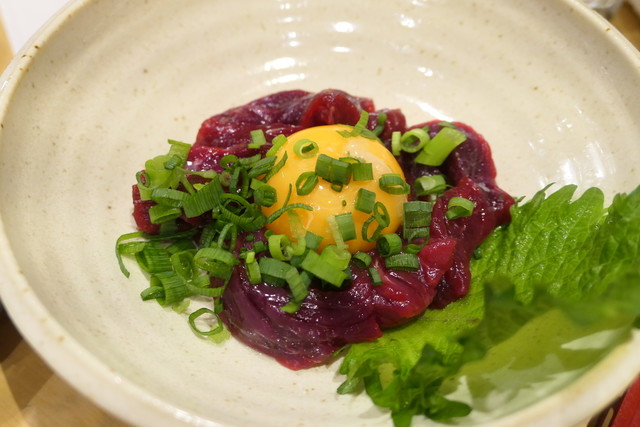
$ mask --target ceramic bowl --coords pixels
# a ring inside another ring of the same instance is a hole
[[[2,77],[0,97],[0,291],[5,307],[23,335],[53,369],[91,399],[115,415],[137,425],[391,425],[390,414],[373,406],[366,395],[338,396],[335,391],[342,380],[335,364],[293,373],[232,339],[218,345],[195,337],[182,315],[139,300],[146,279],[135,271],[129,280],[120,273],[113,253],[116,237],[133,229],[130,188],[145,160],[165,151],[167,138],[193,142],[200,123],[211,115],[275,91],[296,88],[314,91],[332,87],[375,99],[377,107],[402,108],[411,124],[434,118],[460,120],[474,126],[492,145],[502,187],[515,195],[530,195],[551,182],[599,186],[610,196],[640,184],[640,120],[640,55],[613,27],[577,1],[534,2],[527,0],[389,0],[384,2],[325,0],[118,1],[78,0],[64,8],[19,53]],[[495,389],[473,399],[475,412],[456,424],[525,425],[572,425],[590,416],[622,391],[640,369],[640,336],[620,337],[614,334],[596,335],[582,345],[607,348],[593,364],[561,374],[553,357],[527,372],[489,371],[482,378]],[[415,425],[430,423],[416,418]]]

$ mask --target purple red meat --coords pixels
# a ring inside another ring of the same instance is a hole
[[[243,268],[237,268],[228,284],[222,299],[225,308],[221,315],[222,320],[235,337],[255,349],[271,356],[288,368],[301,369],[324,363],[338,350],[347,344],[373,340],[381,336],[382,330],[404,324],[422,314],[427,307],[441,308],[467,294],[471,280],[469,265],[475,249],[494,228],[509,221],[509,209],[514,199],[498,187],[495,181],[496,173],[489,146],[482,136],[465,124],[455,123],[456,127],[467,135],[467,140],[457,147],[441,167],[429,167],[412,162],[415,154],[403,153],[398,159],[409,185],[422,175],[446,174],[450,188],[438,199],[433,208],[429,239],[419,253],[420,266],[417,271],[388,270],[375,250],[370,253],[383,282],[374,287],[368,273],[351,264],[352,280],[345,290],[325,290],[312,285],[309,295],[295,314],[280,310],[291,299],[286,289],[262,283],[255,285],[249,283]],[[408,130],[404,116],[400,110],[376,110],[372,100],[352,96],[339,90],[327,90],[317,93],[294,90],[270,95],[212,117],[202,124],[188,158],[188,169],[196,171],[211,169],[220,170],[219,160],[225,155],[249,156],[268,149],[273,138],[281,133],[287,136],[306,127],[333,124],[355,125],[363,109],[369,113],[368,129],[374,130],[381,112],[386,115],[386,126],[379,138],[389,146],[392,132]],[[449,221],[445,216],[448,200],[457,196],[467,198],[475,203],[473,215]],[[141,201],[134,186],[134,217],[140,230],[156,234],[159,227],[149,222],[148,211],[153,202]],[[262,128],[268,143],[259,149],[249,149],[250,131]],[[441,121],[432,121],[412,127],[428,127],[432,137],[441,129]],[[241,235],[238,244],[244,244]],[[191,219],[191,226],[198,225]]]

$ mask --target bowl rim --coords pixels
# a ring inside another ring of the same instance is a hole
[[[0,298],[5,302],[4,307],[21,335],[47,364],[68,383],[94,403],[114,416],[131,423],[143,425],[170,424],[194,424],[206,426],[221,426],[216,422],[187,412],[154,396],[152,392],[136,385],[110,369],[72,337],[50,314],[31,289],[12,252],[10,243],[6,236],[4,223],[0,214]],[[568,425],[580,422],[570,408],[579,406],[600,409],[616,398],[610,392],[622,393],[633,380],[629,371],[640,372],[640,358],[633,355],[640,350],[640,331],[634,329],[630,339],[620,344],[589,370],[565,387],[525,408],[483,425],[499,426],[524,425],[531,426]],[[34,46],[41,44],[64,27],[64,23],[95,0],[72,0],[49,19],[20,49],[0,77],[0,122],[5,117],[9,104],[38,49]],[[603,34],[616,52],[636,69],[640,78],[640,52],[608,21],[588,8],[581,0],[561,0],[579,14],[581,19]],[[584,393],[595,380],[601,387],[588,396]]]

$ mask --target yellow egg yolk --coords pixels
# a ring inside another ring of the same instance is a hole
[[[355,204],[359,188],[364,188],[376,194],[376,202],[381,202],[388,211],[390,223],[381,233],[395,232],[401,224],[403,205],[407,200],[406,195],[396,195],[385,192],[379,186],[379,178],[385,174],[398,174],[404,179],[403,171],[390,151],[378,141],[361,136],[341,136],[340,131],[352,132],[353,127],[344,125],[329,125],[310,128],[298,132],[288,137],[287,142],[278,150],[276,163],[287,153],[287,159],[283,167],[269,179],[268,184],[275,188],[277,195],[277,202],[272,207],[263,207],[263,212],[267,216],[282,208],[291,187],[289,204],[298,203],[309,205],[314,210],[295,209],[304,229],[322,237],[321,247],[336,243],[328,219],[340,214],[352,213],[357,238],[345,242],[348,246],[350,252],[367,251],[375,248],[375,243],[362,239],[362,229],[364,222],[373,215],[355,209]],[[308,195],[298,195],[296,191],[296,181],[302,173],[315,170],[317,159],[321,153],[336,159],[347,157],[354,158],[363,163],[372,163],[373,179],[365,181],[351,181],[342,187],[341,191],[334,190],[329,182],[321,178],[313,190]],[[318,146],[318,153],[308,158],[303,158],[293,152],[296,142],[304,139],[314,141]],[[289,215],[286,213],[265,227],[278,234],[283,234],[292,237]],[[375,222],[368,231],[368,237],[372,234],[376,227]]]

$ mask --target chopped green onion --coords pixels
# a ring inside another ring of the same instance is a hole
[[[373,215],[375,219],[382,228],[389,226],[390,222],[390,217],[387,209],[384,204],[380,202],[376,202],[374,205]]]
[[[273,168],[267,173],[264,179],[265,183],[266,182],[278,172],[285,164],[287,160],[288,156],[287,152],[285,152],[279,162],[275,164]]]
[[[399,131],[394,131],[393,133],[392,131],[391,146],[391,151],[393,155],[397,157],[401,154],[401,139],[402,133]]]
[[[382,283],[382,279],[379,273],[375,267],[369,267],[368,271],[370,275],[373,286],[380,286]]]
[[[161,224],[170,221],[174,220],[182,215],[182,210],[179,208],[163,205],[158,204],[150,207],[148,212],[150,221],[153,224]]]
[[[218,237],[217,243],[217,247],[223,248],[231,251],[235,250],[237,238],[238,233],[236,224],[229,222],[224,225]],[[225,248],[225,243],[226,239],[230,241],[229,245]]]
[[[315,234],[309,231],[307,231],[304,238],[306,243],[307,248],[311,249],[312,250],[316,250],[319,248],[320,244],[323,239],[323,237]]]
[[[384,130],[386,124],[387,118],[387,114],[382,112],[378,114],[377,120],[377,124],[373,131],[372,130],[373,134],[379,137],[380,135]]]
[[[227,154],[229,155],[226,155],[221,158],[219,163],[221,167],[225,169],[229,169],[234,166],[238,162],[238,158],[237,156],[232,154]]]
[[[202,307],[189,315],[188,320],[189,324],[194,332],[204,336],[209,336],[217,334],[223,331],[224,329],[223,323],[221,321],[219,315],[215,311],[205,307]],[[216,326],[215,326],[208,330],[203,330],[199,328],[196,324],[196,320],[207,314],[209,314],[215,317],[217,322]]]
[[[439,174],[438,175],[426,176],[422,176],[418,178],[414,181],[413,188],[417,197],[425,196],[426,195],[442,193],[447,187],[445,175]]]
[[[368,268],[372,261],[372,257],[368,254],[364,252],[359,251],[354,254],[352,258],[353,261],[358,267],[363,268]]]
[[[355,209],[362,212],[368,213],[372,213],[375,203],[376,193],[371,191],[364,188],[360,188],[357,194],[355,204]]]
[[[271,157],[276,155],[276,154],[279,150],[287,141],[287,137],[281,134],[282,135],[277,135],[272,141],[272,146],[265,154],[266,157]]]
[[[337,245],[327,245],[323,250],[320,255],[320,259],[323,264],[330,266],[340,271],[345,270],[348,266],[351,259],[351,254],[347,249],[338,247]]]
[[[265,175],[272,169],[276,162],[276,158],[274,155],[269,157],[265,157],[253,164],[248,173],[248,178],[256,178],[260,176]]]
[[[190,296],[190,294],[183,279],[178,276],[174,271],[165,271],[153,275],[150,280],[151,287],[161,285],[164,291],[164,295],[155,299],[163,306],[168,306],[181,301],[185,298]]]
[[[336,287],[340,287],[344,281],[348,276],[345,272],[339,269],[328,266],[323,263],[320,256],[314,251],[308,251],[307,254],[301,264],[301,268],[319,278]]]
[[[426,241],[422,244],[409,244],[402,250],[406,253],[413,254],[415,254],[419,253],[426,243]]]
[[[403,134],[400,141],[400,146],[401,150],[410,153],[415,153],[423,149],[430,139],[428,131],[428,127],[426,130],[422,128],[416,128],[408,131]]]
[[[310,281],[305,279],[309,276],[300,274],[296,268],[290,268],[285,274],[285,279],[291,291],[292,295],[294,301],[303,301],[308,294],[308,289]]]
[[[184,199],[189,195],[183,191],[167,188],[156,188],[151,191],[150,199],[156,203],[172,207],[178,208],[182,207]]]
[[[351,178],[351,164],[331,157],[321,153],[317,158],[315,169],[315,173],[320,177],[326,180],[332,184],[343,185],[348,184]]]
[[[318,182],[318,177],[316,173],[312,171],[307,171],[300,174],[295,183],[296,189],[296,193],[301,196],[310,194],[313,190]]]
[[[410,192],[410,187],[399,174],[392,173],[388,174],[384,174],[380,177],[379,182],[379,187],[384,191],[390,194],[396,195],[407,194]]]
[[[261,206],[269,207],[277,202],[277,191],[272,185],[265,184],[254,190],[254,199],[257,204]]]
[[[171,271],[172,267],[170,259],[170,254],[162,247],[157,244],[149,244],[144,247],[142,251],[136,253],[135,257],[138,264],[142,269],[148,273],[157,273]]]
[[[253,250],[257,253],[263,252],[267,250],[268,248],[267,244],[265,242],[261,241],[256,241],[253,246]]]
[[[433,202],[419,201],[411,201],[403,203],[403,228],[412,228],[429,227],[431,220],[431,214],[433,207]]]
[[[303,301],[298,301],[291,299],[288,303],[281,307],[281,310],[288,313],[293,313],[297,312],[300,308],[302,304]]]
[[[330,188],[334,191],[337,192],[341,192],[344,186],[342,185],[344,184],[331,184]]]
[[[371,163],[362,163],[358,162],[351,165],[352,173],[352,177],[353,181],[368,181],[373,180],[373,169]]]
[[[376,247],[381,256],[386,257],[400,253],[402,246],[402,239],[397,234],[393,233],[389,233],[380,236],[377,241]]]
[[[146,301],[154,299],[163,298],[164,296],[164,288],[161,286],[150,286],[142,291],[140,294],[142,301]]]
[[[364,222],[362,227],[361,232],[362,239],[368,242],[372,242],[376,241],[385,227],[378,223],[378,224],[373,233],[369,236],[369,229],[372,223],[376,221],[376,217],[373,215]]]
[[[252,262],[246,261],[245,266],[246,270],[248,279],[251,284],[255,284],[259,283],[262,279],[261,278],[261,274],[259,264],[254,259]],[[254,253],[256,252],[251,252]]]
[[[189,280],[193,277],[194,273],[194,252],[191,250],[186,250],[184,251],[177,252],[171,255],[170,260],[174,272],[184,280]]]
[[[302,209],[310,211],[313,211],[313,208],[309,205],[301,203],[295,203],[284,206],[273,213],[266,219],[266,223],[270,223],[274,221],[280,217],[284,213],[294,209]]]
[[[330,216],[326,218],[336,245],[341,248],[345,248],[348,246],[344,242],[342,235],[337,223],[335,216]]]
[[[183,203],[184,212],[186,217],[191,218],[199,216],[213,209],[220,204],[220,196],[223,192],[218,175],[216,175],[211,181],[199,189],[196,193],[188,195],[184,200]]]
[[[407,228],[403,228],[403,238],[409,241],[416,239],[423,238],[428,238],[430,234],[430,230],[429,227]]]
[[[386,268],[394,270],[400,270],[411,271],[419,269],[419,260],[417,254],[399,253],[385,258],[385,264]]]
[[[356,238],[356,233],[355,226],[352,213],[350,212],[345,213],[334,216],[338,229],[343,241],[347,241],[352,240]]]
[[[458,128],[454,123],[447,121],[440,121],[438,124],[439,126],[444,127],[448,127],[456,129],[458,129]]]
[[[194,262],[196,266],[205,270],[212,276],[223,279],[228,280],[232,274],[233,266],[240,263],[232,253],[221,248],[200,248],[194,257]]]
[[[446,218],[450,220],[472,216],[475,205],[474,202],[468,199],[461,197],[450,197],[448,204],[448,208],[445,214]]]
[[[319,148],[317,143],[309,139],[301,139],[294,144],[293,152],[299,157],[304,158],[309,158],[315,156],[318,152]]]
[[[289,263],[268,257],[262,257],[258,262],[262,279],[262,280],[271,285],[280,287],[284,286],[287,271],[294,268]]]
[[[285,253],[285,248],[290,245],[291,242],[287,236],[282,234],[274,234],[268,237],[268,244],[270,255],[275,259],[282,261],[289,260],[291,257]]]
[[[252,142],[248,144],[248,148],[255,149],[257,149],[261,147],[266,144],[266,139],[264,133],[262,129],[251,130],[250,135]]]
[[[424,147],[422,151],[415,157],[414,161],[417,163],[424,164],[430,166],[440,166],[457,146],[466,140],[466,135],[460,131],[456,129],[448,127],[443,127]]]
[[[369,112],[362,110],[358,121],[351,131],[337,131],[340,135],[346,138],[352,137],[356,137],[362,134],[367,130],[366,127],[368,123]],[[365,136],[367,135],[362,135]],[[375,135],[374,136],[375,139]]]

